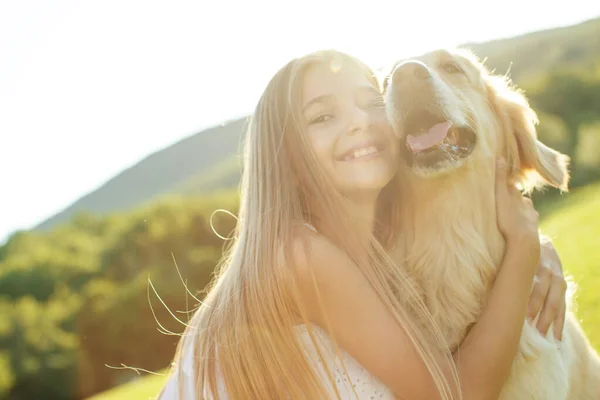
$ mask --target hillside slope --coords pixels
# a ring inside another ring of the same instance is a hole
[[[38,225],[35,229],[45,230],[67,221],[79,212],[102,214],[129,209],[152,200],[159,195],[171,192],[181,192],[175,188],[180,187],[187,191],[185,182],[199,180],[199,184],[194,187],[196,193],[202,192],[202,182],[198,177],[239,152],[241,134],[246,126],[246,118],[241,118],[206,130],[186,138],[162,150],[148,156],[135,165],[125,170],[97,189],[78,200],[64,210]],[[219,185],[207,184],[207,190],[217,189]],[[228,187],[232,180],[224,180]]]
[[[600,67],[600,61],[598,57],[600,50],[600,17],[576,25],[535,32],[516,37],[481,43],[470,43],[463,46],[470,48],[482,59],[487,58],[486,64],[498,73],[502,74],[510,69],[510,76],[518,83],[529,80],[534,80],[537,76],[545,74],[551,69],[573,69],[579,71],[588,71]]]

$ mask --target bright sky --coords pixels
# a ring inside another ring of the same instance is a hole
[[[500,2],[453,0],[435,5],[435,1],[338,1],[316,0],[278,1],[254,0],[250,1],[202,0],[193,1],[113,0],[90,1],[44,0],[0,0],[0,244],[13,230],[29,228],[57,212],[147,155],[200,130],[250,112],[267,82],[277,69],[292,57],[321,48],[334,48],[354,54],[375,67],[393,60],[437,47],[494,39],[556,26],[574,24],[600,15],[600,1],[572,0],[552,8],[546,0],[504,0]]]

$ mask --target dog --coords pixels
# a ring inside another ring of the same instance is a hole
[[[509,179],[526,192],[549,185],[568,191],[569,173],[569,157],[548,147],[538,140],[535,128],[537,117],[523,93],[515,88],[507,77],[492,74],[473,53],[466,49],[436,50],[398,63],[387,75],[383,84],[387,115],[401,142],[406,174],[403,178],[410,187],[403,199],[402,242],[398,244],[398,256],[421,287],[425,301],[451,349],[456,349],[482,311],[504,253],[505,243],[496,223],[495,198],[495,158],[502,155],[508,163]],[[551,328],[545,338],[535,327],[536,321],[524,323],[518,351],[500,397],[504,400],[600,399],[600,359],[593,349],[572,312],[568,311],[561,343],[555,340]]]

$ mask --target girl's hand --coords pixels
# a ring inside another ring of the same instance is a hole
[[[524,264],[534,268],[538,265],[540,254],[540,243],[538,231],[538,220],[539,216],[530,199],[522,195],[516,187],[507,181],[507,171],[506,162],[502,159],[497,161],[496,170],[496,186],[495,190],[496,200],[497,221],[499,229],[506,241],[507,247],[507,251],[515,250],[522,253]]]
[[[530,297],[528,309],[528,317],[529,321],[533,321],[539,314],[539,318],[537,322],[537,328],[544,336],[553,322],[553,334],[557,340],[562,340],[562,333],[565,321],[566,311],[566,296],[567,284],[563,272],[561,261],[552,243],[548,240],[543,242],[541,246],[541,254],[540,259],[534,280],[534,286]]]

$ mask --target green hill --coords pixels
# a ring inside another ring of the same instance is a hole
[[[241,135],[246,125],[246,118],[240,118],[190,136],[160,151],[153,153],[135,165],[123,171],[94,191],[84,196],[61,212],[51,217],[37,226],[35,230],[47,230],[66,222],[79,213],[88,213],[98,215],[105,215],[115,212],[130,210],[166,194],[177,193],[193,194],[206,193],[218,189],[235,187],[239,178],[239,172],[231,168],[231,161],[239,152]]]
[[[465,44],[483,59],[487,57],[486,64],[498,73],[502,74],[510,69],[510,74],[515,81],[520,84],[529,80],[534,80],[546,74],[551,69],[573,69],[581,72],[585,72],[600,68],[599,50],[600,52],[600,17],[576,25],[535,32],[511,38],[496,40],[490,42]]]

